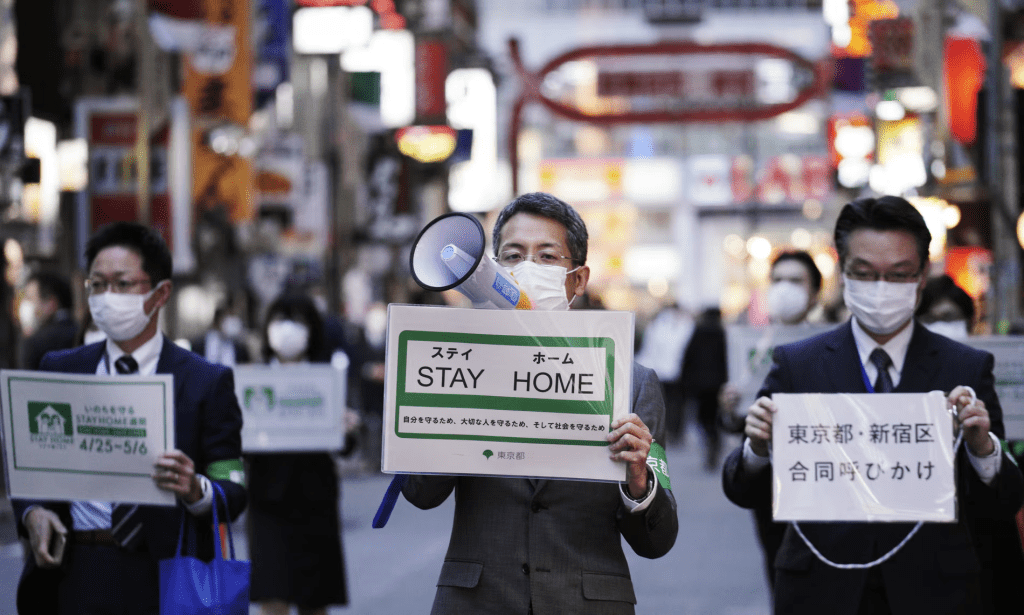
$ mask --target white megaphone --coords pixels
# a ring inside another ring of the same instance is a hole
[[[492,259],[485,257],[485,235],[481,224],[475,217],[461,213],[449,213],[438,217],[425,226],[415,240],[410,256],[410,267],[414,279],[424,289],[432,291],[442,291],[454,288],[470,299],[475,308],[532,309],[531,301],[509,273]]]

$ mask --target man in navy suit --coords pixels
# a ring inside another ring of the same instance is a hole
[[[890,197],[858,199],[844,207],[836,223],[834,238],[843,277],[845,302],[852,315],[851,321],[827,333],[773,350],[773,365],[754,404],[747,411],[744,444],[726,460],[723,478],[725,494],[737,505],[748,508],[771,505],[771,469],[769,457],[775,393],[948,392],[947,405],[956,407],[965,444],[956,456],[959,515],[957,523],[928,523],[887,561],[867,569],[837,569],[820,561],[789,526],[775,561],[775,612],[790,615],[830,613],[835,615],[981,613],[1005,612],[991,602],[984,553],[984,525],[998,519],[1011,519],[1024,498],[1024,482],[1016,465],[1001,450],[1000,439],[1004,434],[1001,409],[994,389],[993,356],[929,331],[912,318],[927,276],[930,234],[921,215],[904,198]],[[872,562],[892,550],[913,528],[908,523],[805,523],[800,526],[809,540],[828,560],[843,564]],[[967,391],[968,385],[978,394],[974,402]]]
[[[175,449],[164,452],[157,459],[152,477],[157,488],[176,494],[177,507],[142,506],[94,501],[59,502],[14,501],[20,532],[30,540],[31,550],[19,587],[18,606],[20,613],[56,613],[61,615],[154,614],[158,612],[158,560],[173,556],[183,513],[196,517],[199,547],[212,550],[211,510],[213,502],[213,482],[223,487],[228,505],[222,515],[235,519],[245,507],[246,496],[241,458],[241,412],[235,397],[232,370],[208,362],[168,341],[158,329],[159,311],[171,297],[172,256],[160,235],[150,228],[134,223],[114,223],[98,231],[87,244],[88,275],[86,289],[93,318],[108,340],[83,347],[45,355],[41,365],[43,371],[88,374],[173,374],[175,417]],[[65,535],[67,544],[62,556],[50,547],[55,534]]]

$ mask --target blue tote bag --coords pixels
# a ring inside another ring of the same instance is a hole
[[[215,557],[211,562],[205,562],[195,556],[194,530],[190,530],[188,555],[181,555],[188,514],[183,514],[175,557],[159,561],[160,589],[160,615],[249,615],[250,562],[236,560],[230,523],[227,523],[230,559],[223,559],[216,503],[222,500],[227,511],[226,498],[221,487],[211,481],[215,494],[213,512],[214,542]]]

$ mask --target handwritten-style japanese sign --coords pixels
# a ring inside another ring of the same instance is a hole
[[[633,334],[633,314],[624,312],[549,312],[459,309],[392,305],[389,309],[383,469],[387,472],[506,475],[618,481],[624,478],[624,466],[609,460],[606,438],[613,419],[630,411]]]
[[[935,391],[927,394],[776,394],[773,398],[779,409],[773,420],[773,515],[776,521],[956,521],[956,495],[954,479],[953,423],[943,393]]]

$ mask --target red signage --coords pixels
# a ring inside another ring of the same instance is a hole
[[[748,122],[768,119],[797,108],[813,98],[827,94],[830,70],[828,63],[814,63],[788,49],[764,43],[701,44],[689,41],[664,42],[642,45],[609,45],[578,48],[554,58],[536,72],[530,72],[523,66],[516,39],[509,41],[511,59],[523,83],[523,89],[513,107],[509,143],[514,192],[517,188],[519,116],[527,102],[539,102],[557,115],[573,120],[599,124],[647,123]],[[599,66],[596,88],[597,100],[581,101],[580,97],[551,95],[550,88],[541,87],[547,76],[567,63],[587,59]],[[790,100],[769,103],[757,101],[753,64],[760,59],[784,60],[792,65],[794,78],[791,84],[794,95]],[[637,105],[615,104],[612,97],[638,97]],[[686,65],[677,70],[665,70],[665,64]],[[643,65],[653,66],[651,71],[642,70]],[[741,68],[725,68],[739,63]],[[709,66],[701,72],[695,68]]]
[[[446,107],[445,84],[448,72],[448,57],[447,48],[442,41],[435,39],[417,40],[415,56],[416,94],[416,124],[446,124]]]

